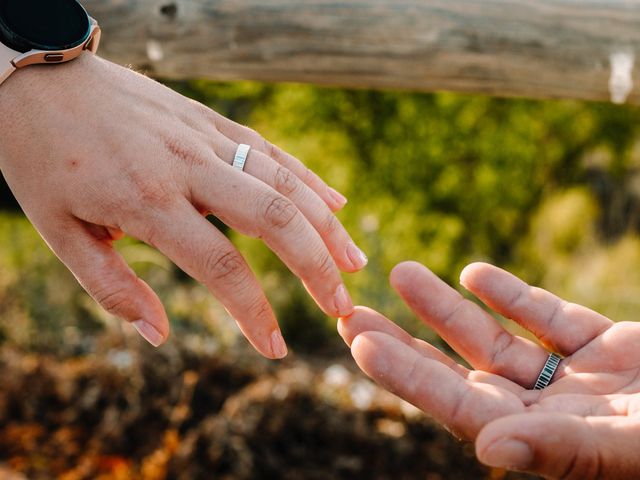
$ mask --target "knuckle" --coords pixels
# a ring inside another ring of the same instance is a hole
[[[157,177],[153,177],[143,173],[135,173],[130,176],[133,184],[133,193],[135,200],[135,204],[130,207],[134,208],[138,205],[146,206],[150,206],[160,210],[165,211],[175,204],[176,196],[171,188],[167,188],[166,183]]]
[[[125,308],[130,302],[129,294],[131,290],[126,284],[107,284],[91,292],[94,299],[108,312],[119,317],[124,312]]]
[[[544,330],[537,330],[533,332],[544,345],[552,347],[554,350],[558,350],[562,353],[565,353],[564,349],[559,346],[555,340],[555,335],[554,335],[558,321],[565,313],[565,309],[569,304],[565,300],[558,299],[554,306],[552,311],[547,316]]]
[[[258,143],[263,140],[261,135],[255,130],[245,125],[241,125],[240,127],[241,131],[246,137],[249,140]]]
[[[189,99],[190,107],[188,114],[191,123],[195,125],[200,125],[204,122],[208,125],[206,126],[216,132],[220,132],[223,127],[225,122],[230,122],[227,119],[205,104],[193,99]]]
[[[243,142],[251,145],[255,148],[259,150],[258,146],[262,145],[262,137],[258,132],[251,128],[245,125],[238,123],[234,122],[230,122],[228,132],[232,137],[242,141]]]
[[[328,276],[334,271],[335,265],[333,259],[327,252],[323,252],[317,259],[314,263],[315,267],[315,272],[321,276]]]
[[[261,137],[263,148],[264,153],[273,159],[275,159],[279,158],[279,149],[273,144],[267,140]],[[256,135],[258,135],[257,132]]]
[[[245,266],[244,261],[241,256],[237,251],[231,250],[222,254],[217,251],[210,252],[205,260],[204,264],[206,273],[209,278],[215,281],[223,280],[237,284],[242,283],[246,277]]]
[[[318,192],[323,191],[329,187],[325,183],[314,171],[307,167],[303,165],[303,174],[302,176],[304,183]]]
[[[286,196],[292,194],[298,187],[298,182],[297,178],[291,171],[286,168],[282,166],[278,166],[275,176],[274,183],[276,190]]]
[[[264,212],[264,218],[268,227],[282,229],[291,224],[298,215],[298,210],[294,204],[289,200],[282,196],[278,196],[267,200]]]
[[[248,315],[253,319],[262,319],[271,316],[271,309],[269,304],[266,299],[261,297],[252,302],[247,309]]]
[[[451,311],[446,314],[442,320],[442,324],[446,327],[454,323],[459,319],[461,314],[463,314],[465,309],[473,309],[474,305],[468,299],[460,298],[457,304]]]
[[[395,393],[409,401],[413,400],[417,395],[418,390],[421,383],[422,360],[419,356],[415,356],[405,374],[404,378],[404,382],[401,383],[404,387],[403,391],[396,390]]]
[[[164,138],[163,140],[165,148],[168,154],[173,158],[181,160],[185,164],[189,166],[202,166],[207,162],[191,147],[189,143],[177,138]]]
[[[193,99],[189,99],[194,109],[197,114],[202,116],[211,123],[215,127],[218,120],[218,116],[213,110],[202,103]]]
[[[523,288],[519,288],[517,292],[513,296],[513,297],[508,300],[507,304],[510,309],[516,309],[519,305],[522,300],[526,298],[526,294],[529,293],[531,287],[525,287]]]
[[[334,233],[338,230],[340,224],[337,218],[334,214],[329,212],[327,213],[323,222],[321,226],[321,231],[323,234],[330,235]]]
[[[139,232],[138,238],[148,245],[154,248],[157,248],[158,229],[157,225],[152,222],[149,222],[140,227]],[[135,232],[136,230],[131,229],[130,231]]]
[[[504,363],[503,360],[505,352],[509,349],[515,339],[509,332],[502,330],[498,334],[493,343],[493,349],[488,362],[488,370],[491,372],[499,372]]]
[[[468,404],[471,398],[471,390],[466,388],[461,395],[457,396],[455,401],[451,404],[451,412],[449,416],[450,420],[450,425],[455,428],[456,427],[465,424],[468,419]]]
[[[558,319],[564,314],[565,308],[569,305],[566,301],[558,300],[549,316],[548,320],[548,324],[547,326],[550,331]]]
[[[317,183],[316,180],[317,178],[314,173],[311,169],[305,166],[303,168],[302,179],[305,183],[309,185],[313,185]]]

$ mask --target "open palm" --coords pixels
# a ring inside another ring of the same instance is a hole
[[[542,345],[509,333],[494,317],[447,285],[419,263],[407,262],[396,267],[391,275],[391,283],[411,308],[472,366],[471,370],[459,364],[431,345],[410,335],[380,314],[365,307],[358,307],[353,315],[340,320],[339,329],[360,368],[384,387],[420,408],[459,437],[475,441],[477,454],[481,461],[490,465],[530,471],[554,478],[640,478],[640,366],[640,323],[622,322],[617,324],[597,313],[582,306],[566,302],[544,290],[530,286],[509,273],[491,265],[478,263],[469,266],[461,273],[461,283],[496,312],[517,322],[536,336]],[[550,352],[554,351],[564,356],[549,386],[542,390],[531,390]]]

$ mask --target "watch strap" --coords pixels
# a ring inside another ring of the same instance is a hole
[[[64,50],[32,50],[22,53],[12,49],[0,41],[0,86],[16,69],[35,64],[52,63],[50,64],[60,63],[72,60],[76,58],[85,50],[96,53],[100,41],[101,31],[96,20],[89,16],[90,26],[89,37],[83,42],[72,48]]]
[[[0,42],[0,84],[4,82],[16,69],[12,62],[13,59],[20,55],[20,53],[8,47]]]

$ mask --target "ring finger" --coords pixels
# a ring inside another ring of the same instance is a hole
[[[456,351],[475,368],[497,374],[509,379],[526,388],[532,388],[548,357],[548,353],[539,345],[527,339],[513,335],[507,331],[490,315],[476,304],[464,298],[425,267],[415,262],[407,262],[396,266],[391,275],[391,283],[401,296],[423,321],[433,328]],[[561,375],[561,369],[557,369],[556,378]]]
[[[251,148],[244,166],[244,172],[257,178],[291,200],[319,233],[339,268],[343,271],[354,272],[363,268],[367,263],[367,257],[355,244],[344,227],[322,199],[308,186],[298,178],[295,174],[260,151]],[[238,148],[238,144],[219,134],[214,140],[219,158],[231,164]]]
[[[340,210],[347,202],[346,198],[325,183],[320,177],[307,167],[299,160],[266,140],[259,134],[253,130],[230,120],[214,112],[215,126],[221,134],[237,143],[242,143],[249,144],[252,148],[261,152],[289,170],[308,186],[334,211]]]

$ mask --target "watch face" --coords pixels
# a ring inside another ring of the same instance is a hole
[[[62,50],[72,48],[82,43],[88,37],[90,29],[89,17],[83,7],[75,0],[0,0],[0,34],[4,43],[18,51],[25,52],[32,49],[51,50]]]

